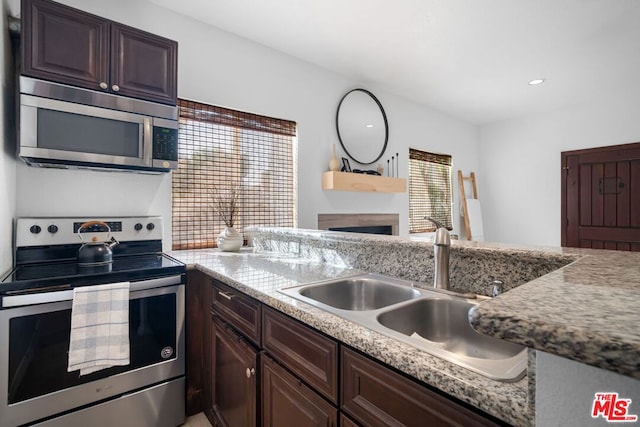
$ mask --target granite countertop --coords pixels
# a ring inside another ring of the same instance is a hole
[[[527,375],[516,383],[506,383],[492,380],[278,292],[282,288],[353,274],[363,271],[428,283],[433,277],[433,245],[429,242],[409,240],[393,236],[381,236],[311,230],[259,228],[251,231],[256,249],[227,254],[214,249],[172,252],[173,256],[273,307],[399,370],[503,420],[515,425],[529,426],[534,424],[535,368],[535,353],[530,351]],[[640,379],[640,311],[637,307],[640,296],[640,253],[584,249],[531,247],[487,243],[453,241],[451,251],[451,272],[452,288],[457,291],[485,293],[487,279],[507,278],[504,294],[480,304],[470,315],[471,325],[479,332],[634,378]]]
[[[640,253],[597,250],[564,249],[564,253],[576,256],[576,261],[513,289],[495,299],[482,303],[471,317],[471,324],[479,332],[631,377],[640,379],[640,273]]]
[[[403,372],[502,420],[518,426],[533,426],[533,409],[530,397],[531,390],[528,375],[516,383],[507,383],[492,380],[413,347],[378,333],[278,292],[282,288],[359,273],[359,270],[307,259],[289,254],[262,252],[246,249],[236,253],[222,252],[216,249],[176,251],[169,254],[185,263],[191,268],[196,268],[260,301],[285,313]]]

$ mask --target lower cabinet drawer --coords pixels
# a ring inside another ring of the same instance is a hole
[[[337,405],[338,387],[338,343],[307,326],[285,315],[267,307],[263,307],[262,340],[264,350],[285,366],[292,372],[332,402]]]
[[[261,357],[262,387],[262,426],[267,427],[295,426],[300,427],[338,427],[338,409],[321,397],[266,355],[264,353]]]
[[[252,298],[214,279],[212,282],[211,299],[211,308],[221,319],[230,324],[238,331],[252,342],[256,346],[260,347],[260,338],[261,304]]]
[[[342,347],[342,396],[341,409],[362,425],[371,426],[413,426],[417,427],[432,426],[494,426],[499,425],[461,405],[444,397],[413,381],[347,348]]]

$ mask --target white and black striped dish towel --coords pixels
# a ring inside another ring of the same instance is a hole
[[[130,361],[129,334],[129,281],[109,284],[78,287],[74,288],[72,311],[68,367],[68,372],[80,369],[80,375],[84,375],[114,366],[128,365]]]

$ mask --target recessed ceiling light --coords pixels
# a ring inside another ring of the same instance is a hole
[[[375,126],[372,124],[366,124],[365,127],[368,128],[372,128]]]
[[[546,79],[542,78],[540,79],[536,79],[529,81],[528,85],[538,85],[544,83]]]

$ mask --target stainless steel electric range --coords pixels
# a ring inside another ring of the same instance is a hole
[[[184,329],[185,265],[162,252],[162,218],[156,217],[95,218],[19,218],[16,222],[15,268],[0,282],[0,426],[36,425],[51,426],[176,426],[185,422],[185,352]],[[129,317],[130,363],[81,376],[78,371],[67,372],[73,287],[130,281]],[[120,243],[112,247],[112,260],[105,258],[93,264],[78,263],[78,255],[82,242],[106,241],[109,234]]]

